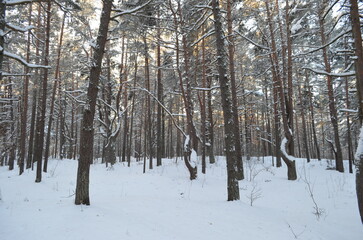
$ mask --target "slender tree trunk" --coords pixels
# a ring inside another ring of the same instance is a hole
[[[224,120],[225,142],[225,150],[227,162],[227,179],[228,201],[240,200],[240,198],[236,167],[238,159],[237,158],[235,136],[234,131],[235,131],[232,106],[231,99],[231,93],[227,71],[227,66],[226,68],[227,61],[225,49],[223,30],[222,26],[221,13],[218,0],[212,0],[212,5],[214,20],[217,54],[219,56],[217,60],[218,74],[222,104],[223,114]]]
[[[206,172],[206,152],[207,138],[206,134],[207,130],[206,121],[206,98],[205,91],[202,91],[202,95],[200,99],[201,119],[202,124],[201,128],[202,138],[202,173],[205,174]],[[206,88],[206,77],[207,79],[206,72],[206,59],[205,48],[205,39],[203,39],[202,42],[202,88]],[[205,32],[203,26],[203,33]]]
[[[54,109],[54,105],[56,96],[57,85],[59,80],[60,63],[61,53],[63,38],[64,25],[66,16],[66,12],[64,12],[61,28],[60,36],[57,55],[57,60],[55,74],[55,79],[53,85],[52,97],[50,105],[50,113],[48,123],[48,127],[46,140],[46,144],[44,156],[44,162],[43,171],[47,173],[48,160],[50,144],[50,139],[52,127]]]
[[[29,68],[25,66],[25,73],[26,75],[24,81],[23,93],[22,102],[21,125],[21,134],[19,150],[19,174],[20,175],[24,172],[25,158],[26,151],[27,129],[28,104],[29,86]],[[30,58],[30,43],[31,39],[30,36],[31,36],[30,32],[28,32],[27,41],[27,48],[26,61],[29,62]],[[32,9],[32,5],[30,2],[29,7],[28,20],[28,24],[30,27],[31,23]]]
[[[213,114],[212,99],[212,95],[211,91],[208,91],[207,96],[207,103],[206,103],[208,107],[207,118],[207,131],[206,136],[208,144],[209,143],[207,147],[207,150],[209,158],[209,162],[210,164],[214,164],[215,163],[214,146],[214,129]],[[211,88],[212,77],[207,77],[207,80],[208,88]]]
[[[241,141],[239,123],[238,111],[237,94],[236,79],[235,75],[234,54],[234,40],[232,26],[233,22],[232,21],[232,0],[227,0],[227,16],[228,40],[229,44],[228,45],[229,67],[231,85],[232,103],[233,118],[234,122],[235,130],[234,129],[236,147],[237,161],[237,180],[243,180],[244,176],[242,156]]]
[[[9,103],[10,107],[9,118],[10,122],[9,125],[10,125],[8,129],[10,138],[10,143],[8,147],[9,155],[8,161],[9,169],[10,170],[14,170],[15,158],[16,152],[15,154],[16,146],[15,139],[14,135],[16,134],[15,131],[14,109],[13,92],[12,82],[12,78],[10,77],[9,77],[7,89],[7,98],[10,99]]]
[[[89,177],[90,165],[93,159],[94,128],[93,124],[94,120],[96,102],[98,90],[99,78],[101,73],[102,61],[103,56],[107,39],[108,26],[110,21],[110,17],[112,6],[112,0],[104,0],[100,23],[100,25],[96,43],[97,48],[95,48],[92,60],[92,66],[90,71],[88,91],[87,92],[87,102],[84,107],[80,143],[80,155],[78,163],[77,182],[75,197],[75,204],[78,205],[83,204],[90,205],[89,188]]]
[[[161,53],[160,39],[161,37],[159,20],[157,23],[157,54],[156,52],[157,58],[157,98],[160,103],[163,103],[163,88],[161,72]],[[162,106],[159,104],[157,104],[157,121],[156,125],[157,129],[157,144],[156,142],[157,148],[156,157],[157,162],[157,166],[161,166],[162,164],[163,149],[162,128]],[[158,10],[158,17],[160,16],[160,12]]]
[[[267,0],[265,0],[265,3],[267,15],[270,34],[271,40],[271,48],[272,52],[270,56],[272,64],[272,69],[274,81],[275,82],[274,87],[276,87],[278,93],[281,113],[281,115],[283,122],[283,126],[285,137],[287,141],[284,145],[280,147],[280,151],[282,148],[286,149],[291,150],[290,145],[293,141],[293,137],[292,132],[289,126],[286,108],[285,97],[283,85],[281,79],[279,67],[279,63],[277,53],[276,43],[275,40],[271,14],[269,5]],[[295,161],[291,160],[282,151],[281,156],[287,166],[288,170],[288,180],[296,180],[297,178],[296,170]]]
[[[360,24],[360,18],[358,4],[357,0],[350,0],[351,5],[350,10],[351,19],[352,23],[352,27],[354,38],[355,52],[357,57],[356,64],[356,75],[357,79],[356,83],[358,91],[359,109],[359,117],[361,125],[363,121],[363,55],[362,38]],[[363,223],[363,157],[360,149],[357,149],[356,158],[356,188],[359,210],[360,214],[362,223]],[[359,142],[362,142],[362,136],[362,132],[359,138]]]
[[[306,124],[305,111],[305,107],[306,107],[303,100],[301,92],[300,85],[298,89],[300,103],[301,111],[301,117],[303,132],[303,137],[305,152],[305,156],[307,159],[308,164],[310,161],[310,157],[308,141],[307,129]]]
[[[342,156],[342,152],[339,133],[338,119],[336,107],[335,102],[333,84],[333,80],[331,75],[327,75],[326,77],[327,83],[329,104],[330,117],[333,128],[334,134],[335,149],[336,155],[335,159],[336,163],[336,170],[340,172],[344,172],[343,160]],[[324,5],[327,3],[324,1],[320,10],[319,17],[320,34],[322,45],[326,45],[326,40],[324,22],[323,16],[325,8]],[[322,48],[325,68],[326,72],[330,73],[331,71],[330,63],[328,57],[327,48]]]
[[[198,145],[196,131],[195,126],[193,123],[192,104],[190,96],[191,91],[191,87],[189,81],[189,49],[187,45],[187,41],[186,37],[187,33],[182,33],[182,46],[184,53],[184,76],[183,76],[180,64],[180,55],[179,30],[179,22],[182,18],[182,11],[181,6],[179,1],[178,6],[177,12],[173,9],[171,1],[169,1],[169,5],[173,15],[174,25],[176,35],[175,39],[176,51],[176,65],[179,82],[180,90],[181,90],[186,114],[187,122],[187,134],[189,134],[189,143],[185,144],[183,149],[184,161],[190,175],[190,179],[192,180],[197,178],[197,166],[192,167],[189,161],[192,149],[196,151],[198,150]],[[186,85],[186,89],[184,88],[184,84]],[[177,14],[180,18],[178,20]]]
[[[147,130],[147,138],[144,140],[148,143],[147,145],[147,149],[145,149],[145,153],[148,152],[149,156],[149,169],[153,169],[153,159],[152,138],[152,122],[151,101],[149,93],[148,95],[147,93],[146,100],[147,118],[145,127]],[[144,36],[143,36],[145,52],[144,51],[145,61],[145,74],[146,88],[150,93],[150,77],[149,60],[149,56],[148,45],[146,37],[146,32]]]
[[[286,3],[285,10],[285,18],[287,45],[287,89],[288,95],[286,101],[286,111],[289,127],[291,129],[292,135],[294,132],[294,119],[293,98],[292,67],[292,42],[290,26],[291,26],[290,19],[290,13],[289,0],[286,0],[285,3]],[[289,147],[289,153],[290,155],[294,155],[294,140],[293,136],[290,140],[288,147]]]
[[[308,73],[306,70],[306,82],[308,87],[309,95],[309,106],[311,118],[312,131],[314,142],[314,143],[316,150],[317,157],[319,161],[321,160],[321,156],[319,143],[318,143],[316,127],[315,120],[315,116],[313,104],[313,95],[310,89],[310,85],[309,80]]]
[[[43,69],[44,73],[42,84],[42,92],[41,101],[39,105],[40,109],[39,115],[37,120],[35,145],[34,154],[34,159],[37,163],[37,171],[36,178],[35,182],[41,182],[42,178],[42,162],[44,142],[44,133],[46,113],[47,88],[48,84],[48,68]],[[46,29],[45,49],[44,58],[44,65],[49,65],[50,38],[50,32],[51,10],[51,6],[52,4],[50,0],[48,0],[47,10]]]

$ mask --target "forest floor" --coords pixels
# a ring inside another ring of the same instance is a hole
[[[244,163],[246,179],[239,182],[241,201],[227,202],[225,159],[219,156],[215,165],[208,165],[206,174],[201,174],[199,165],[198,179],[193,181],[188,180],[188,173],[182,161],[163,159],[163,166],[142,173],[142,163],[133,163],[130,168],[125,164],[119,163],[109,170],[102,164],[94,164],[91,168],[90,193],[91,206],[74,206],[74,194],[76,183],[77,162],[73,160],[50,160],[48,173],[44,173],[42,183],[35,183],[35,171],[26,171],[22,176],[18,176],[16,171],[8,171],[6,167],[0,167],[0,240],[119,240],[173,240],[228,240],[233,239],[244,240],[290,240],[294,239],[331,240],[363,240],[363,228],[359,217],[355,189],[355,179],[353,174],[337,172],[333,170],[327,170],[328,162],[324,160],[319,162],[315,160],[307,164],[305,159],[297,159],[298,181],[288,181],[285,166],[279,168],[271,167],[271,158],[267,157],[253,160]]]

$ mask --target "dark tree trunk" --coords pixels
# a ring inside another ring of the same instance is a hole
[[[334,134],[335,150],[336,154],[335,156],[336,166],[336,170],[340,172],[344,172],[342,153],[340,140],[339,133],[338,119],[335,101],[333,85],[333,80],[331,75],[327,75],[326,78],[327,82],[329,105],[330,118],[333,129]],[[324,1],[320,10],[319,15],[320,37],[321,37],[322,45],[326,45],[326,40],[324,22],[323,15],[325,12],[325,7],[326,2]],[[327,48],[322,48],[325,68],[326,72],[331,73],[331,68],[328,58]]]
[[[58,81],[60,81],[59,77],[61,52],[63,37],[64,25],[66,16],[66,12],[64,12],[61,29],[59,42],[57,56],[57,60],[55,74],[55,79],[53,85],[52,95],[50,108],[50,112],[48,122],[48,127],[46,140],[46,144],[44,156],[44,161],[43,172],[47,172],[48,161],[50,144],[50,138],[52,127],[53,120],[54,106]]]
[[[315,116],[313,104],[313,95],[311,91],[310,86],[308,75],[308,73],[306,70],[306,81],[308,89],[309,99],[309,107],[311,119],[311,125],[314,142],[314,143],[316,150],[316,154],[319,161],[321,160],[320,148],[317,137],[317,134],[315,120]]]
[[[270,56],[272,64],[272,69],[274,81],[274,86],[277,90],[280,105],[281,115],[283,122],[283,127],[286,140],[287,140],[285,145],[280,147],[280,152],[282,148],[291,150],[290,144],[293,142],[293,137],[291,129],[289,125],[286,107],[285,97],[284,90],[280,74],[278,57],[277,55],[277,51],[272,21],[272,17],[270,12],[270,8],[267,0],[265,2],[265,3],[269,29],[271,40],[271,48],[272,52]],[[297,178],[296,170],[295,161],[289,159],[289,158],[286,154],[285,156],[285,152],[281,152],[281,156],[283,160],[287,166],[288,170],[288,180],[296,180]]]
[[[242,149],[240,133],[238,108],[237,97],[237,92],[235,72],[234,57],[234,40],[232,27],[232,0],[227,0],[227,10],[228,40],[229,44],[228,45],[229,67],[231,86],[232,102],[232,106],[234,125],[235,129],[234,131],[236,147],[237,161],[237,180],[244,180],[244,174],[242,156]]]
[[[360,26],[360,18],[358,5],[357,0],[350,0],[351,6],[350,11],[352,24],[352,28],[354,37],[355,51],[357,57],[356,66],[356,73],[357,79],[356,83],[358,91],[358,99],[360,104],[359,107],[359,117],[361,125],[363,121],[363,55],[362,38]],[[363,155],[358,156],[356,164],[356,188],[359,210],[360,214],[362,223],[363,223]],[[362,132],[360,136],[362,138]],[[363,141],[360,138],[359,141]]]
[[[157,130],[157,141],[156,145],[157,145],[156,159],[157,163],[156,164],[157,166],[161,166],[162,164],[163,149],[162,118],[162,106],[159,104],[157,104],[157,121],[156,126]],[[160,40],[161,36],[159,22],[158,20],[157,33],[157,98],[160,103],[163,103],[163,88],[161,72],[161,51]],[[158,13],[158,17],[160,15],[159,11]]]
[[[89,175],[90,165],[93,160],[94,129],[93,125],[94,121],[95,109],[99,82],[99,78],[101,73],[102,61],[103,56],[107,39],[108,28],[112,6],[112,0],[104,0],[99,29],[96,44],[97,48],[95,48],[92,60],[92,66],[90,71],[88,91],[87,92],[87,101],[84,107],[80,143],[80,156],[78,162],[77,183],[75,197],[75,204],[78,205],[83,204],[90,205],[89,188]]]
[[[191,87],[189,81],[189,49],[187,45],[187,41],[186,37],[187,33],[183,33],[182,39],[182,43],[184,54],[184,77],[183,77],[179,59],[180,59],[179,27],[179,22],[182,18],[182,11],[181,6],[179,1],[177,11],[174,10],[171,1],[169,1],[169,5],[173,15],[174,25],[176,35],[175,39],[176,49],[176,64],[177,72],[179,80],[179,84],[182,94],[187,120],[187,134],[189,134],[190,140],[187,147],[183,147],[183,154],[185,163],[190,175],[190,180],[196,179],[197,175],[197,167],[193,168],[189,162],[192,148],[196,151],[198,150],[198,145],[196,131],[195,126],[193,123],[192,105],[190,93],[191,93]],[[186,89],[184,89],[184,82],[186,85]]]
[[[151,95],[147,94],[146,99],[146,110],[147,108],[146,124],[145,126],[147,134],[144,136],[148,136],[145,140],[145,145],[146,143],[148,144],[144,146],[148,149],[145,149],[145,154],[148,153],[149,155],[149,169],[153,169],[153,159],[152,138],[152,122],[151,101],[150,96]],[[149,52],[148,45],[146,37],[146,32],[143,38],[145,51],[144,53],[145,63],[145,75],[146,87],[147,91],[150,91],[150,79],[149,58]]]
[[[291,25],[290,20],[290,13],[289,0],[286,0],[285,13],[286,34],[287,42],[286,40],[287,48],[287,96],[288,94],[286,101],[286,113],[288,121],[289,127],[290,128],[292,133],[294,132],[294,119],[293,98],[293,94],[292,73],[292,42],[290,26]],[[290,155],[294,155],[294,138],[292,137],[289,141],[289,153]]]
[[[45,68],[43,74],[44,74],[42,82],[42,92],[39,107],[40,112],[39,113],[36,126],[35,144],[34,151],[34,162],[37,161],[37,169],[36,178],[35,182],[41,182],[42,178],[42,161],[44,142],[44,133],[46,113],[47,90],[48,82],[48,68]],[[50,32],[51,10],[51,6],[52,4],[50,0],[48,0],[47,10],[46,29],[45,49],[44,58],[44,65],[49,65],[50,38]]]
[[[237,177],[236,165],[238,160],[237,158],[235,136],[234,132],[235,130],[233,115],[232,105],[231,100],[231,93],[227,71],[227,61],[225,48],[223,31],[221,19],[221,13],[218,0],[212,0],[212,7],[213,11],[215,32],[217,53],[218,57],[217,60],[218,76],[220,85],[220,89],[224,121],[225,141],[225,150],[227,162],[227,179],[228,201],[232,201],[240,199],[239,189]]]
[[[207,150],[209,158],[209,163],[213,164],[215,163],[214,146],[214,129],[213,116],[212,99],[212,95],[211,91],[208,91],[207,96],[207,102],[208,108],[207,117],[207,121],[206,140],[209,143],[207,147]],[[211,88],[211,83],[212,79],[211,77],[207,77],[208,88]]]
[[[23,93],[22,102],[21,123],[21,134],[19,150],[19,174],[20,175],[24,172],[25,158],[26,152],[27,126],[28,106],[29,84],[29,68],[25,66],[25,73],[26,75],[24,81]],[[31,40],[30,36],[31,36],[30,32],[28,32],[27,41],[27,48],[26,61],[29,62],[30,58],[30,42]],[[31,24],[32,8],[32,4],[29,5],[28,25],[30,26]]]
[[[305,157],[307,158],[307,162],[310,162],[310,155],[309,150],[308,139],[305,114],[305,108],[307,107],[305,104],[305,100],[304,102],[302,96],[301,92],[300,85],[298,89],[300,103],[301,111],[301,117],[303,132],[303,137],[305,152]]]

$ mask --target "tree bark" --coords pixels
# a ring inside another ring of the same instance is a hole
[[[40,110],[37,121],[35,140],[34,159],[37,163],[37,169],[36,178],[35,182],[39,183],[42,179],[42,162],[44,142],[44,133],[46,113],[47,90],[48,82],[48,68],[45,68],[43,73],[42,88],[42,93],[39,106],[39,110]],[[49,65],[50,38],[50,29],[51,13],[51,9],[52,1],[48,0],[47,10],[46,29],[45,49],[44,58],[44,65]]]
[[[288,180],[296,180],[297,178],[296,170],[295,161],[291,160],[285,153],[290,154],[286,152],[282,152],[282,148],[291,150],[290,145],[293,141],[293,137],[292,132],[289,126],[286,107],[284,90],[280,74],[278,57],[272,22],[272,17],[270,12],[270,8],[267,0],[265,0],[265,5],[267,14],[269,29],[271,40],[271,48],[272,52],[270,55],[272,66],[272,70],[274,82],[274,88],[276,88],[276,93],[279,98],[279,103],[281,112],[281,116],[283,121],[283,126],[285,137],[287,141],[285,145],[280,147],[281,156],[283,160],[287,166],[288,170]],[[275,145],[278,146],[280,145]]]
[[[29,84],[29,68],[25,66],[25,73],[26,75],[24,81],[23,93],[22,102],[21,123],[21,134],[19,150],[19,174],[20,175],[24,172],[25,158],[26,153],[27,127],[28,106]],[[30,32],[28,32],[27,41],[27,46],[26,61],[29,62],[30,58],[30,42],[31,40],[30,36],[31,36]],[[31,24],[32,8],[32,4],[29,5],[28,25],[30,26]]]
[[[66,15],[66,12],[64,12],[61,28],[60,37],[58,47],[57,58],[55,74],[55,79],[53,85],[52,96],[51,101],[49,118],[48,123],[48,127],[46,140],[46,144],[44,156],[44,162],[43,171],[47,173],[48,160],[50,144],[50,138],[52,127],[54,109],[54,105],[56,96],[57,85],[60,80],[59,77],[60,65],[61,51],[63,39],[63,34]]]
[[[356,66],[356,75],[357,79],[356,83],[358,91],[359,109],[359,117],[361,125],[363,121],[363,55],[362,38],[360,26],[360,18],[358,5],[357,0],[350,0],[351,5],[350,10],[352,24],[352,28],[354,37],[355,53],[357,57]],[[359,155],[356,161],[356,188],[358,203],[359,210],[361,218],[363,224],[363,156]],[[362,154],[358,152],[359,149],[357,149],[357,153]],[[363,139],[359,139],[360,142]],[[361,133],[360,138],[361,138],[362,134]]]
[[[232,26],[233,22],[232,21],[232,0],[227,0],[227,18],[228,40],[229,44],[228,45],[229,67],[231,85],[232,103],[233,118],[235,127],[234,134],[236,146],[237,162],[237,180],[244,180],[244,174],[242,156],[242,151],[239,122],[238,111],[237,94],[236,79],[235,75],[234,54],[234,40]]]
[[[161,70],[161,53],[160,39],[161,37],[159,20],[157,23],[157,54],[156,52],[157,58],[157,98],[160,103],[163,103],[163,88]],[[157,141],[156,145],[157,145],[156,159],[157,163],[156,164],[157,166],[161,166],[162,164],[163,148],[163,144],[162,123],[162,106],[159,104],[157,104],[157,121],[156,125],[157,131]],[[160,12],[158,10],[158,17],[160,16]]]
[[[78,162],[77,183],[75,197],[75,204],[78,205],[83,204],[90,205],[89,188],[89,177],[90,165],[93,160],[94,127],[93,125],[94,121],[95,109],[99,82],[99,78],[101,73],[102,61],[103,56],[107,39],[108,28],[112,6],[112,0],[103,0],[103,6],[98,34],[96,42],[96,47],[93,54],[91,70],[90,69],[89,84],[87,94],[87,101],[83,111],[82,125],[80,143],[80,154]]]
[[[344,172],[342,153],[340,140],[337,113],[335,102],[334,92],[333,85],[333,80],[331,75],[327,75],[326,78],[328,91],[329,107],[331,123],[333,127],[335,147],[336,156],[335,158],[336,166],[336,170],[340,172]],[[324,1],[319,12],[319,20],[320,34],[322,45],[326,45],[326,40],[324,22],[323,16],[326,2]],[[322,48],[325,68],[326,72],[331,73],[331,68],[328,58],[327,48]]]
[[[237,172],[236,165],[238,160],[237,158],[235,136],[234,131],[235,131],[231,98],[231,93],[227,71],[227,61],[225,48],[223,31],[221,19],[221,13],[218,0],[212,0],[212,7],[214,19],[215,34],[216,40],[216,45],[218,58],[217,59],[218,77],[220,85],[220,91],[222,103],[223,114],[224,120],[225,142],[225,149],[227,164],[227,179],[228,201],[232,201],[240,199],[239,189],[237,177]]]

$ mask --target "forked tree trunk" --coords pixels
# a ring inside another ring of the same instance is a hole
[[[87,101],[84,107],[80,143],[80,154],[78,162],[77,183],[75,197],[75,204],[78,205],[83,204],[90,205],[89,188],[89,179],[90,165],[93,159],[94,129],[93,125],[94,121],[95,109],[98,91],[99,79],[101,73],[102,61],[103,56],[107,39],[108,28],[112,6],[112,0],[103,0],[103,7],[101,15],[100,25],[96,42],[97,49],[95,48],[92,60],[92,66],[90,72],[88,89],[87,94]]]
[[[193,148],[197,152],[198,145],[196,131],[194,123],[193,124],[192,104],[190,95],[191,91],[191,87],[189,81],[189,55],[188,53],[189,49],[187,45],[187,41],[186,37],[187,33],[183,33],[182,40],[182,46],[184,53],[184,78],[183,76],[180,64],[180,53],[179,30],[179,23],[182,18],[182,11],[181,6],[179,1],[177,10],[174,10],[173,5],[169,0],[170,11],[171,9],[173,17],[175,31],[176,35],[175,39],[176,51],[176,64],[177,72],[179,80],[179,84],[182,95],[184,105],[187,119],[187,132],[189,135],[191,141],[189,142],[187,148],[186,146],[182,149],[185,163],[190,175],[190,180],[196,179],[197,175],[197,169],[191,166],[190,162],[190,156]],[[186,89],[184,88],[184,84],[186,85]]]
[[[281,77],[276,45],[273,25],[272,22],[272,17],[270,12],[270,8],[269,4],[267,0],[265,0],[265,4],[268,21],[268,25],[271,39],[271,48],[272,52],[270,55],[272,66],[272,70],[274,82],[274,88],[276,88],[276,94],[278,95],[281,114],[281,118],[282,116],[284,133],[286,141],[281,141],[280,147],[279,151],[281,152],[281,156],[283,160],[287,166],[288,170],[288,180],[296,180],[297,178],[296,170],[295,161],[290,159],[289,154],[286,150],[291,150],[290,145],[293,141],[293,138],[291,130],[289,127],[289,125],[286,107],[285,96],[283,89],[283,85]]]

